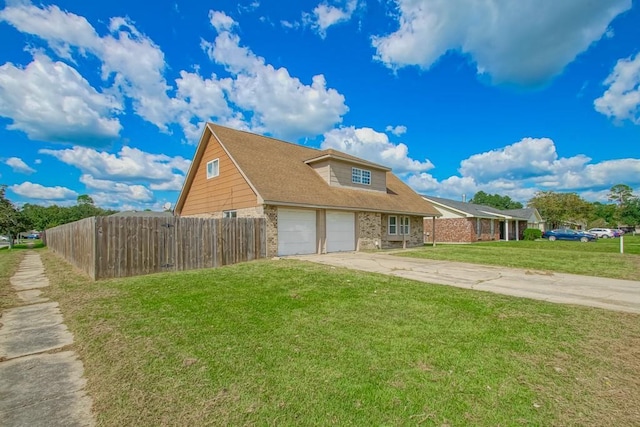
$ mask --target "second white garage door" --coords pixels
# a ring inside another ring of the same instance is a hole
[[[282,256],[286,255],[307,254],[316,253],[316,212],[312,210],[306,210],[288,209],[278,208],[278,255]]]
[[[326,216],[326,228],[327,232],[326,241],[326,252],[355,251],[355,225],[354,212],[327,211]]]

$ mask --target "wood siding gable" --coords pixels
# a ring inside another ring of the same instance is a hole
[[[209,137],[198,163],[193,171],[193,180],[187,193],[180,214],[184,216],[208,214],[215,212],[256,207],[258,203],[258,196],[227,152],[214,135],[209,133]],[[219,176],[207,180],[207,163],[215,159],[219,159]]]

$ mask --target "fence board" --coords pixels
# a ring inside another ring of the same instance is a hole
[[[164,217],[113,217],[94,217],[46,230],[46,240],[48,248],[58,253],[70,263],[83,271],[93,279],[123,277],[170,271],[217,267],[266,257],[266,221],[262,218],[234,218],[216,219]]]

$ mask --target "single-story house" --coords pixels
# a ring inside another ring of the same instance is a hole
[[[266,217],[267,256],[336,252],[368,249],[418,246],[423,244],[423,218],[440,215],[435,208],[393,174],[389,168],[332,149],[320,150],[214,124],[208,122],[203,132],[174,210],[177,216],[210,217]]]
[[[527,228],[531,228],[538,229],[543,232],[546,230],[546,221],[542,217],[539,212],[536,208],[523,208],[519,209],[502,210],[501,212],[516,217],[523,218],[527,218]]]
[[[436,242],[465,243],[492,240],[519,240],[523,237],[523,233],[526,228],[544,228],[544,222],[537,211],[537,209],[531,208],[511,210],[502,210],[487,206],[424,195],[423,198],[431,203],[441,215],[437,217],[425,218],[425,242],[434,242],[434,232]]]

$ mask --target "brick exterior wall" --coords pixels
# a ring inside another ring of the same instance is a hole
[[[501,240],[500,231],[503,222],[498,220],[493,220],[493,234],[491,231],[491,219],[480,219],[480,232],[478,235],[478,229],[477,218],[441,218],[436,220],[435,234],[436,242],[449,243],[470,243],[478,241]],[[425,235],[425,243],[433,243],[432,228],[432,219],[427,217],[424,221],[425,233],[429,233],[429,237]],[[509,240],[516,240],[515,229],[515,221],[509,221]],[[528,226],[526,221],[519,221],[518,239],[522,241],[524,229]]]
[[[443,218],[439,219],[436,219],[435,234],[435,241],[448,243],[469,242],[476,241],[475,236],[475,219],[461,218]],[[424,227],[427,232],[429,232],[429,242],[433,242],[432,227],[431,217],[424,220]]]
[[[424,243],[424,221],[423,217],[415,216],[410,216],[410,235],[405,237],[406,243],[403,240],[403,236],[399,235],[388,235],[388,219],[390,215],[382,214],[381,217],[381,232],[382,239],[381,248],[384,249],[403,248],[403,246],[409,247],[422,246]]]
[[[499,240],[499,221],[493,220],[493,234],[491,231],[491,219],[480,219],[480,234],[476,236],[476,240],[488,241],[489,240]],[[475,224],[474,235],[477,233],[477,224]]]
[[[278,255],[278,211],[276,206],[268,205],[264,205],[263,210],[266,221],[267,247],[267,257],[274,257]]]
[[[358,241],[356,246],[356,250],[367,250],[380,248],[381,240],[382,221],[381,219],[382,215],[380,213],[364,212],[357,212],[358,237]]]
[[[235,209],[238,218],[250,218],[263,217],[264,215],[262,206],[258,206],[254,207],[241,209]],[[217,211],[217,212],[197,214],[191,215],[184,215],[184,217],[212,218],[218,219],[223,217],[223,211]]]

